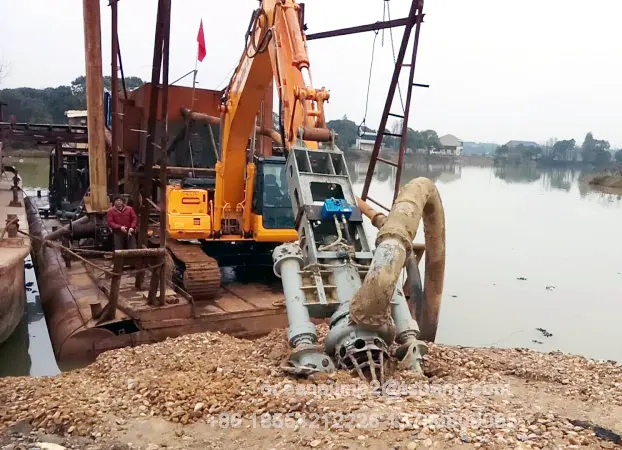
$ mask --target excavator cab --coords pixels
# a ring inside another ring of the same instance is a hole
[[[295,227],[295,219],[292,207],[291,198],[289,197],[286,176],[286,161],[284,157],[275,156],[265,157],[257,156],[253,159],[256,166],[254,193],[252,209],[257,221],[255,229],[255,239],[261,241],[272,241],[279,242],[292,240],[297,238]]]

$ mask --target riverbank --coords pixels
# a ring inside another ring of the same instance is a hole
[[[584,177],[583,181],[588,184],[594,186],[617,189],[622,189],[622,170],[615,171],[610,171],[588,175]]]
[[[425,362],[426,382],[405,371],[393,371],[384,394],[343,372],[315,376],[313,380],[297,381],[281,372],[280,366],[289,353],[285,330],[277,330],[265,338],[250,342],[213,332],[189,335],[155,344],[106,352],[88,367],[53,377],[37,378],[23,377],[5,378],[0,386],[0,434],[5,436],[4,444],[54,439],[57,444],[77,448],[87,439],[91,449],[129,448],[190,448],[248,449],[257,448],[391,448],[408,449],[437,447],[448,448],[537,448],[589,446],[593,448],[612,448],[622,444],[622,368],[614,362],[590,360],[577,356],[520,349],[477,349],[432,345]]]

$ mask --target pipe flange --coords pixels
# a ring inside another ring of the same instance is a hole
[[[281,278],[281,266],[284,260],[294,259],[298,261],[302,267],[304,260],[302,250],[297,242],[290,242],[280,245],[274,249],[272,256],[274,263],[273,269],[276,276]]]

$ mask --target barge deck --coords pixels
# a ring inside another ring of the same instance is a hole
[[[35,204],[30,198],[25,198],[34,250],[33,254],[40,284],[42,303],[48,323],[53,348],[59,367],[64,370],[87,364],[107,350],[156,342],[185,334],[206,331],[217,331],[245,338],[260,337],[274,328],[287,328],[287,317],[282,289],[277,278],[273,283],[244,283],[224,275],[218,296],[213,300],[197,301],[168,279],[163,304],[149,301],[149,289],[136,289],[136,271],[122,269],[117,288],[113,284],[115,276],[114,258],[109,255],[84,256],[82,260],[69,257],[58,245],[42,245],[42,240],[52,231],[52,227],[60,225],[57,219],[42,219]],[[151,286],[151,271],[145,270],[143,286]]]

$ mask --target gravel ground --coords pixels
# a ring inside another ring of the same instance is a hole
[[[279,367],[288,353],[285,331],[279,330],[260,340],[247,341],[216,333],[191,334],[156,344],[107,352],[86,368],[52,377],[40,378],[21,377],[5,378],[0,386],[0,449],[86,448],[96,449],[219,448],[227,449],[256,448],[386,448],[410,450],[422,448],[622,448],[622,367],[613,361],[595,361],[576,356],[519,349],[477,349],[432,345],[425,362],[426,380],[393,367],[384,386],[366,384],[344,372],[317,375],[308,380],[297,380],[282,373]]]

